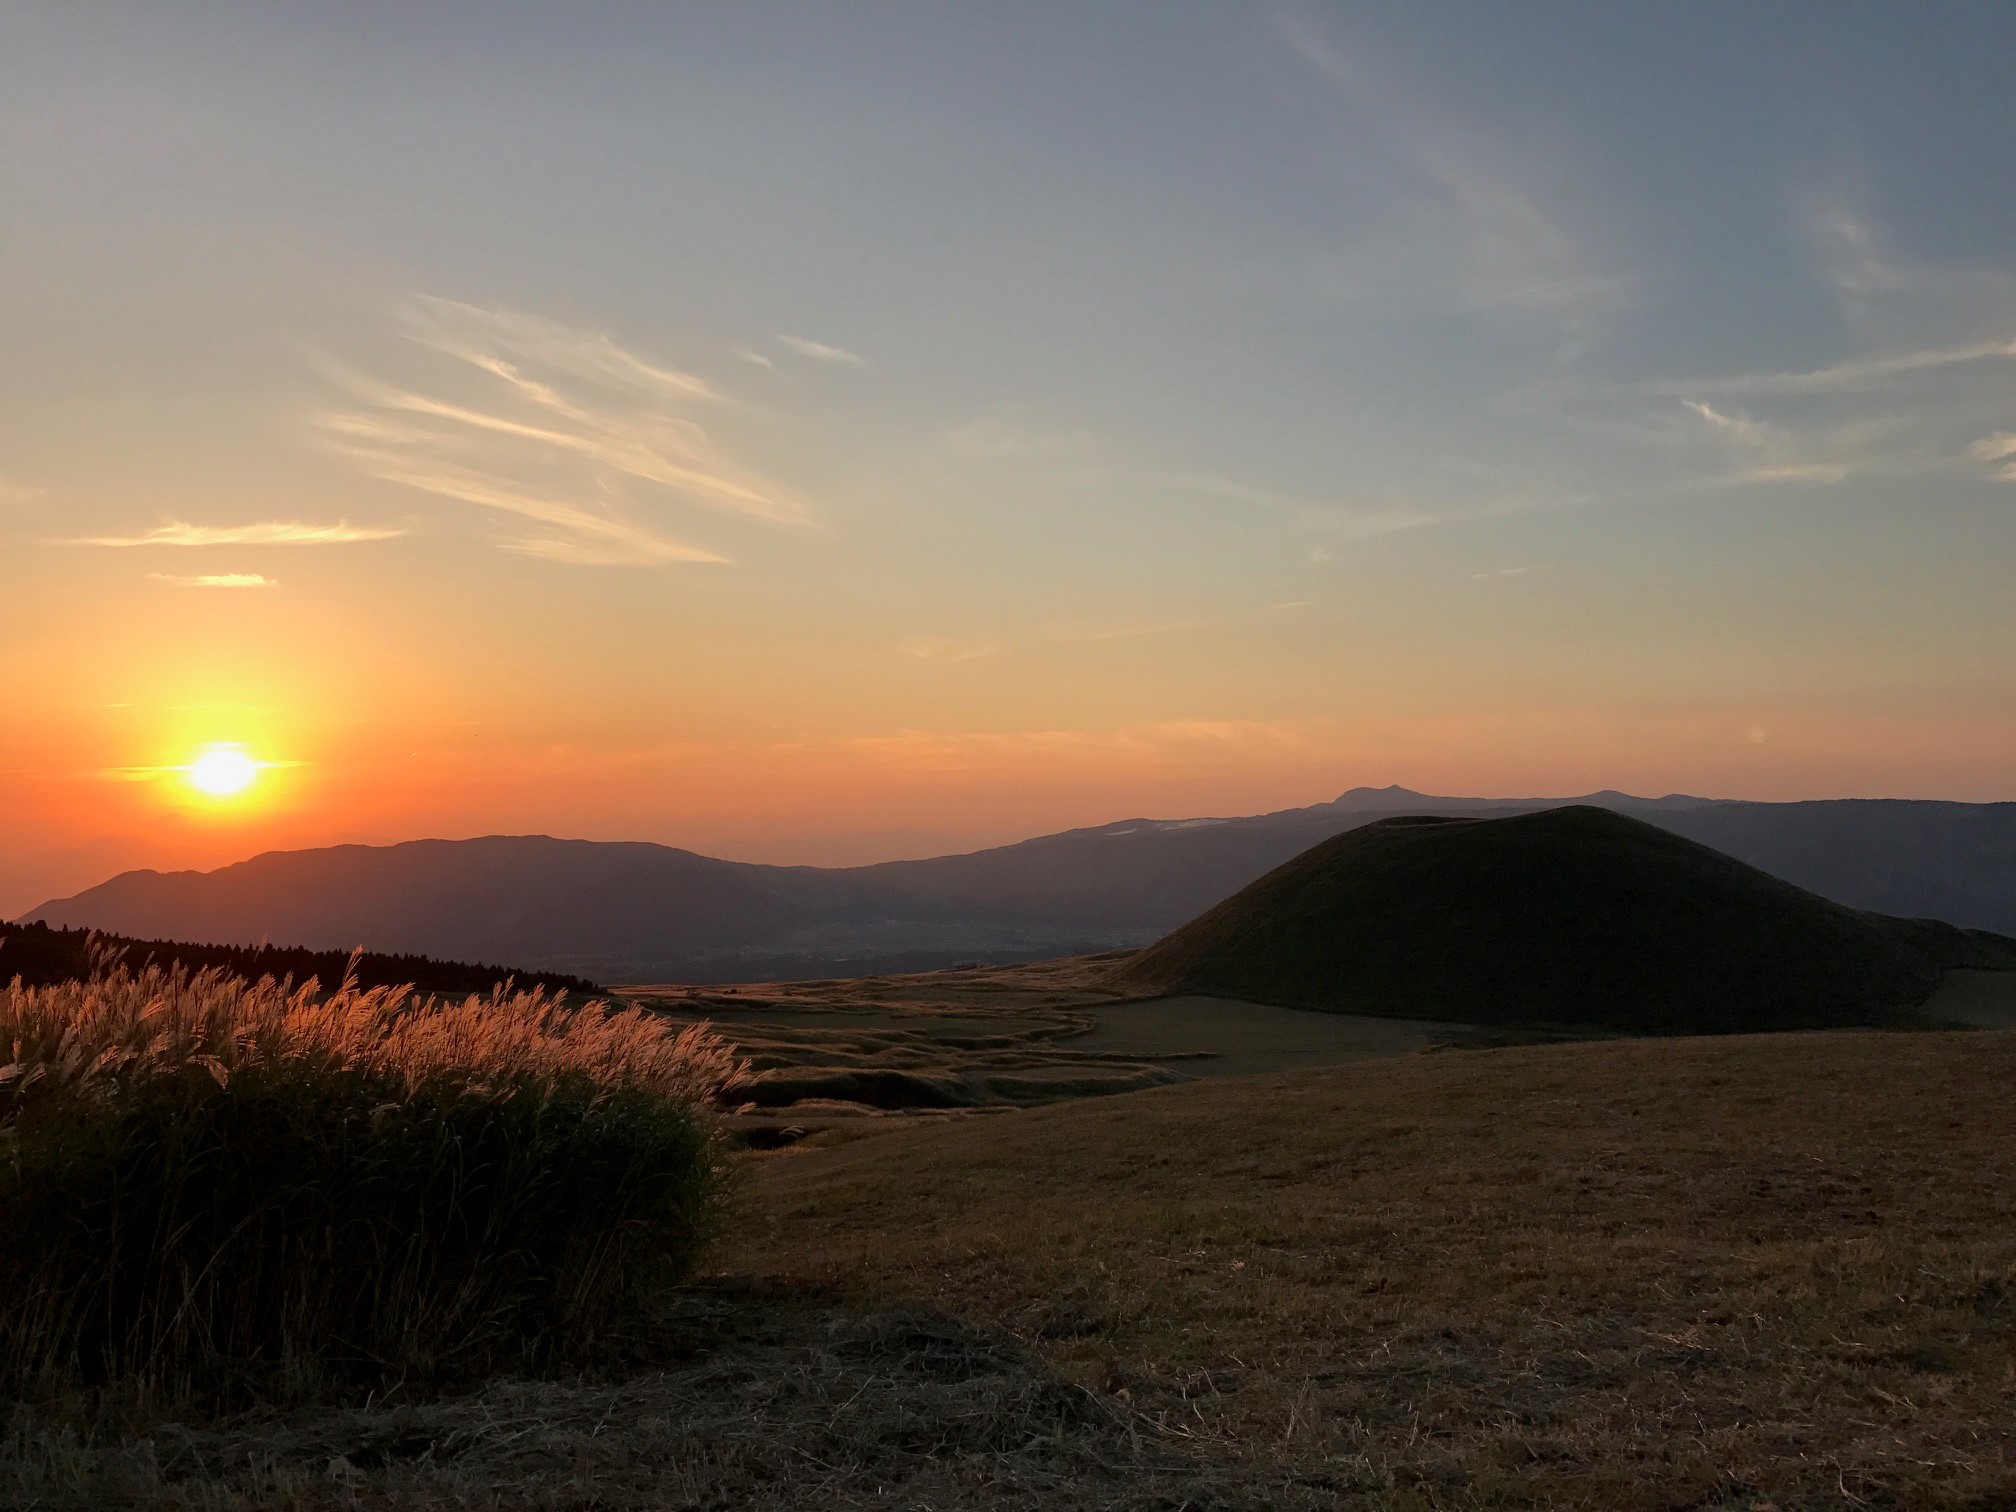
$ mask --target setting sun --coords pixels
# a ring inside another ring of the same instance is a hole
[[[222,798],[235,796],[245,791],[256,779],[263,764],[252,757],[243,747],[228,745],[213,745],[200,752],[186,768],[187,779],[191,786],[208,796]]]

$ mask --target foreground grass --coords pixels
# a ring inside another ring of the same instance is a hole
[[[1263,1504],[1644,1509],[1862,1506],[1988,1509],[2016,1505],[2016,1033],[1867,1033],[1615,1042],[1429,1056],[1301,1074],[1173,1088],[762,1158],[746,1196],[753,1222],[719,1259],[724,1269],[868,1298],[907,1297],[1018,1339],[1151,1432],[1215,1465]]]
[[[0,1429],[0,1506],[56,1509],[146,1508],[150,1512],[407,1512],[417,1509],[539,1509],[543,1512],[642,1512],[646,1509],[983,1509],[1132,1508],[1213,1504],[1196,1467],[1132,1431],[1123,1414],[1057,1377],[1018,1348],[930,1314],[899,1308],[863,1313],[804,1297],[702,1288],[674,1297],[657,1323],[664,1337],[638,1340],[652,1366],[545,1379],[503,1378],[465,1396],[257,1414],[209,1425],[155,1424],[146,1435],[96,1442],[24,1421]]]
[[[520,1365],[579,1346],[647,1290],[681,1275],[708,1229],[721,1172],[705,1100],[737,1067],[705,1029],[678,1030],[633,1011],[573,1010],[538,991],[443,1002],[397,988],[320,990],[316,984],[109,965],[91,980],[0,989],[0,1392],[22,1400],[77,1403],[88,1416],[190,1403],[221,1405]]]

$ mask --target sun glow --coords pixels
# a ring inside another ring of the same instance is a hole
[[[199,752],[185,769],[186,779],[192,787],[211,798],[231,798],[243,793],[257,778],[264,764],[256,759],[241,745],[212,744]]]

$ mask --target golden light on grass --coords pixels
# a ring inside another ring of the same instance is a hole
[[[39,1392],[66,1401],[104,1385],[150,1401],[169,1391],[243,1400],[297,1378],[259,1368],[277,1360],[309,1381],[483,1359],[520,1362],[565,1338],[574,1347],[691,1263],[715,1216],[724,1173],[711,1103],[745,1068],[710,1028],[506,985],[458,1000],[356,983],[357,957],[337,985],[150,965],[137,972],[101,952],[89,979],[0,987],[0,1297],[0,1386],[10,1405]],[[0,1502],[13,1506],[10,1452],[0,1441]]]
[[[237,797],[251,787],[266,764],[258,761],[244,746],[218,743],[207,746],[199,752],[183,771],[187,782],[199,792],[211,798],[224,799]]]

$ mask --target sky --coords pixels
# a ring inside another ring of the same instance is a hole
[[[523,832],[656,840],[741,859],[840,864],[956,850],[1132,816],[1262,812],[1390,781],[1431,792],[2016,799],[2016,120],[2006,94],[2016,10],[2006,4],[1065,4],[65,5],[0,5],[0,915],[134,866],[213,866],[278,846]],[[221,745],[257,774],[240,794],[204,794],[191,768]]]

